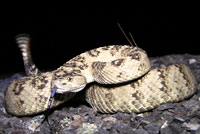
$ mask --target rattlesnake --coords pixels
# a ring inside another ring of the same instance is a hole
[[[103,113],[124,112],[130,113],[131,112],[143,112],[154,108],[163,103],[180,101],[192,95],[196,90],[197,83],[191,71],[187,66],[182,64],[172,65],[168,67],[163,67],[154,69],[150,69],[150,63],[145,51],[138,47],[126,45],[113,45],[97,48],[83,53],[73,58],[57,69],[53,71],[44,73],[40,72],[32,61],[29,47],[29,36],[20,36],[16,39],[21,49],[26,72],[28,76],[20,78],[11,82],[8,86],[5,95],[5,104],[7,112],[19,116],[30,115],[45,111],[48,107],[49,99],[52,95],[52,90],[57,89],[52,104],[52,108],[68,100],[73,97],[75,93],[85,88],[88,83],[92,83],[91,86],[86,89],[86,101],[95,109]]]

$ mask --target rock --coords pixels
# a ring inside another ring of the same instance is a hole
[[[172,132],[174,134],[182,134],[184,130],[181,125],[182,124],[174,122],[170,124],[169,123],[169,128]]]
[[[132,116],[133,115],[129,114],[119,112],[117,113],[113,116],[119,120],[129,121],[132,117]]]
[[[19,129],[15,129],[9,128],[11,129],[5,129],[4,132],[6,134],[31,134],[31,132],[27,130]]]
[[[185,122],[185,121],[189,120],[189,117],[182,115],[176,115],[174,118],[175,121]]]
[[[61,130],[60,133],[61,134],[77,134],[77,131],[75,129],[71,129],[65,128]]]
[[[143,129],[136,129],[138,130],[135,130],[134,129],[133,134],[150,134],[148,132]]]
[[[175,105],[172,103],[166,103],[168,104],[163,104],[158,107],[157,110],[164,111],[165,110],[174,109]]]
[[[82,127],[80,128],[78,128],[77,133],[78,134],[95,134],[93,133],[98,132],[98,129],[96,125],[94,124],[87,123],[83,123]]]
[[[71,124],[72,127],[77,128],[81,127],[84,121],[82,117],[79,115],[74,115],[73,118],[74,119]]]
[[[183,126],[188,128],[186,129],[189,130],[198,130],[200,128],[200,124],[198,123],[194,124],[188,123],[183,123]]]
[[[174,117],[174,114],[171,112],[167,111],[163,111],[162,115],[161,113],[161,118],[166,121],[170,122],[173,121]]]
[[[196,131],[200,129],[200,121],[199,123],[200,119],[195,118],[191,118],[189,122],[185,122],[181,125],[184,127],[188,130],[192,131]]]
[[[112,117],[107,117],[102,120],[104,121],[110,121],[115,123],[117,120],[116,118]]]
[[[158,134],[160,130],[160,126],[159,125],[155,123],[152,123],[147,125],[143,128],[150,134]]]
[[[197,62],[196,59],[191,58],[190,60],[189,58],[189,64],[193,64]]]
[[[176,134],[174,133],[173,132],[170,127],[164,127],[166,128],[162,128],[160,131],[160,134]]]
[[[190,101],[185,101],[183,104],[183,105],[186,109],[190,109],[195,107],[196,105],[200,104],[199,101],[193,100],[188,100]]]
[[[117,123],[119,124],[114,125],[111,132],[116,132],[120,134],[129,134],[133,132],[133,128],[131,127],[127,124],[123,123]]]

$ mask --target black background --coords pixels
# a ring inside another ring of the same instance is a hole
[[[1,65],[0,72],[2,74],[9,74],[24,71],[22,58],[15,42],[15,35],[22,33],[27,33],[31,35],[32,39],[32,53],[34,61],[40,69],[44,70],[55,69],[73,57],[87,50],[102,46],[116,44],[129,44],[118,27],[117,25],[118,21],[126,32],[126,33],[131,32],[139,47],[140,47],[147,51],[149,56],[161,56],[169,54],[183,54],[187,53],[192,54],[199,54],[197,39],[195,36],[198,34],[196,22],[198,18],[198,13],[195,8],[191,7],[178,8],[176,7],[154,9],[150,8],[129,8],[125,9],[117,8],[58,8],[50,8],[46,9],[34,7],[34,8],[27,7],[21,10],[16,9],[12,11],[8,8],[1,12],[0,33],[0,61]]]

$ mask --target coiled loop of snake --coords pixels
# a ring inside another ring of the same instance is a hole
[[[5,95],[6,110],[10,113],[18,116],[35,114],[44,111],[48,109],[49,99],[51,95],[52,89],[58,88],[53,100],[52,107],[54,107],[70,99],[75,93],[85,88],[88,83],[95,82],[100,84],[94,84],[86,90],[86,97],[89,104],[96,110],[107,113],[120,112],[142,112],[154,108],[163,103],[180,101],[192,95],[196,90],[196,80],[188,67],[184,65],[172,65],[168,67],[153,69],[149,71],[150,67],[150,63],[145,51],[137,47],[125,45],[114,45],[97,48],[86,52],[79,55],[65,63],[65,64],[52,72],[40,73],[30,57],[30,49],[28,49],[29,42],[29,38],[23,36],[23,38],[18,37],[18,42],[20,46],[20,38],[22,41],[21,49],[27,74],[28,76],[20,78],[11,82],[8,86]]]
[[[95,81],[102,84],[114,84],[126,82],[137,78],[143,75],[150,70],[150,64],[149,60],[145,51],[137,47],[126,45],[114,45],[102,47],[90,50],[77,56],[73,58],[57,69],[51,72],[41,73],[37,68],[33,62],[30,53],[29,36],[18,36],[17,41],[22,52],[23,60],[24,58],[25,69],[28,76],[20,78],[11,82],[8,86],[5,94],[5,98],[6,110],[10,113],[16,115],[28,115],[33,114],[44,111],[48,108],[48,105],[52,90],[53,89],[57,88],[56,93],[57,93],[53,101],[52,108],[71,98],[75,93],[83,89],[87,84]]]

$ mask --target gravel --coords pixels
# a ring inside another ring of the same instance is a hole
[[[98,113],[88,105],[84,99],[84,91],[79,93],[71,100],[67,102],[63,105],[50,111],[51,113],[48,118],[50,120],[41,124],[44,114],[26,117],[16,117],[6,113],[3,100],[4,100],[4,93],[7,85],[11,80],[16,79],[22,76],[21,74],[15,74],[8,77],[0,80],[0,133],[4,134],[37,134],[41,133],[46,134],[54,133],[61,134],[125,134],[176,134],[180,133],[183,134],[200,134],[200,89],[197,90],[196,94],[187,100],[177,103],[170,103],[164,104],[150,111],[138,114],[133,113],[129,114],[124,113],[106,114]],[[191,68],[195,75],[197,79],[198,83],[200,83],[200,56],[197,56],[186,54],[182,55],[169,55],[161,57],[151,58],[150,59],[153,67],[166,66],[177,63],[182,63],[186,64]]]

